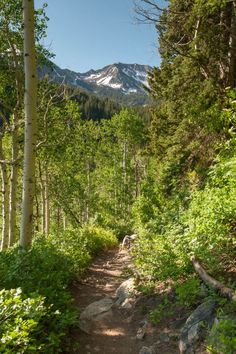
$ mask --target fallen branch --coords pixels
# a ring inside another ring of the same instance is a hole
[[[190,258],[192,259],[191,260],[195,270],[199,276],[205,283],[209,285],[215,289],[223,296],[228,298],[233,301],[236,301],[236,293],[231,289],[226,287],[218,281],[212,277],[208,274],[207,273],[196,259],[194,256]]]

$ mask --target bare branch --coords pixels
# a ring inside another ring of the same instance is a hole
[[[233,301],[236,301],[236,293],[231,289],[226,287],[218,281],[209,275],[200,264],[196,259],[195,257],[191,257],[191,260],[193,264],[195,270],[202,280],[207,284],[211,286],[218,291],[221,295],[226,297]]]
[[[22,156],[17,157],[16,159],[12,160],[8,160],[0,159],[0,164],[14,165],[15,164],[19,162],[22,158]]]

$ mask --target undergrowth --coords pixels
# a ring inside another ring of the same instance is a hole
[[[166,194],[164,190],[154,185],[143,189],[143,194],[135,203],[133,209],[133,215],[135,227],[139,235],[132,250],[133,257],[140,274],[145,278],[164,282],[170,279],[174,283],[175,299],[174,303],[165,300],[148,315],[152,324],[157,324],[165,317],[181,308],[194,310],[206,298],[216,298],[215,292],[211,289],[202,289],[191,262],[191,255],[196,256],[207,272],[226,286],[236,290],[236,284],[234,275],[236,247],[236,220],[235,211],[236,189],[236,161],[235,154],[230,158],[219,157],[217,162],[209,171],[208,176],[202,185],[195,186],[193,190],[181,190],[170,195]],[[223,312],[218,317],[218,321],[213,327],[208,339],[208,352],[214,354],[232,354],[236,352],[236,315],[235,310],[230,310],[226,316],[225,311],[225,301],[217,298],[218,308]]]
[[[93,226],[86,226],[78,230],[70,230],[46,237],[39,235],[35,238],[31,250],[25,251],[16,247],[0,253],[0,282],[2,290],[0,294],[0,353],[60,353],[63,340],[63,351],[71,352],[71,344],[67,339],[68,329],[77,322],[77,315],[72,303],[72,296],[68,288],[71,281],[81,276],[91,260],[92,256],[101,250],[117,245],[116,237],[109,231]]]

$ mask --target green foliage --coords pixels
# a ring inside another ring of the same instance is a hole
[[[213,327],[210,335],[208,339],[208,353],[217,354],[234,354],[236,351],[236,321],[228,318],[229,319],[225,319],[221,318],[217,323],[215,323]]]
[[[162,319],[173,314],[173,307],[169,301],[167,297],[165,297],[163,303],[162,303],[156,308],[150,312],[149,316],[150,322],[154,325],[158,325]]]
[[[187,226],[183,237],[183,246],[186,252],[193,253],[208,264],[208,267],[213,271],[219,270],[220,267],[225,267],[233,261],[236,249],[234,224],[235,222],[235,200],[236,196],[235,181],[235,176],[233,172],[234,164],[230,164],[230,159],[228,161],[227,171],[223,172],[222,167],[220,163],[215,169],[215,175],[212,174],[211,182],[201,191],[199,191],[194,194],[188,210],[183,217],[184,224]],[[224,173],[220,177],[217,171],[220,170]]]
[[[158,325],[163,318],[166,314],[166,306],[160,305],[159,307],[151,311],[149,315],[149,318],[152,325]]]
[[[177,296],[177,301],[181,306],[190,307],[196,303],[199,298],[200,292],[200,280],[197,278],[190,278],[183,283],[175,287],[175,291]]]
[[[173,197],[167,199],[161,198],[163,203],[155,202],[153,195],[149,197],[147,192],[137,201],[134,207],[135,226],[140,230],[140,236],[136,243],[134,254],[136,263],[144,273],[149,274],[160,279],[165,279],[168,277],[177,278],[192,271],[192,267],[190,261],[190,256],[194,254],[204,263],[209,271],[214,273],[221,271],[233,265],[236,250],[235,237],[235,200],[236,196],[235,181],[235,158],[227,159],[227,162],[219,162],[211,171],[208,178],[208,182],[203,189],[195,191],[187,201],[185,206],[185,199]],[[153,198],[149,208],[145,208],[149,198]]]
[[[78,104],[80,108],[81,114],[81,118],[84,119],[97,121],[101,121],[103,119],[110,119],[114,114],[118,112],[121,108],[118,103],[108,98],[100,98],[96,96],[91,94],[91,95],[86,92],[79,89],[75,89],[73,93],[74,94],[73,98]]]
[[[137,286],[138,291],[142,292],[143,294],[148,295],[153,294],[155,289],[155,282],[149,281],[145,281],[147,282],[142,283]]]
[[[32,353],[43,352],[44,345],[37,340],[37,337],[42,330],[42,319],[45,317],[47,310],[44,304],[44,298],[41,296],[37,296],[29,298],[24,298],[20,288],[17,289],[5,290],[0,291],[0,321],[1,325],[0,330],[0,353]]]
[[[76,312],[72,305],[72,296],[69,291],[68,287],[71,281],[79,277],[89,264],[93,255],[102,250],[116,245],[117,241],[112,232],[93,226],[87,226],[77,230],[69,230],[60,234],[47,236],[38,235],[35,239],[32,248],[26,251],[16,248],[0,253],[0,279],[1,287],[9,290],[2,293],[2,307],[6,302],[9,306],[1,316],[5,316],[6,311],[10,314],[9,321],[2,327],[2,345],[7,345],[2,352],[7,353],[13,352],[26,353],[61,353],[62,341],[66,341],[66,335],[70,326],[76,324]],[[22,289],[22,293],[9,289],[18,288]],[[67,347],[64,342],[63,347]]]
[[[106,230],[100,227],[96,226],[89,225],[85,225],[82,229],[81,236],[85,241],[86,239],[86,248],[88,249],[89,253],[93,255],[96,254],[103,249],[106,249],[111,248],[117,246],[118,242],[116,237],[115,236],[112,232],[113,231]]]
[[[101,227],[92,225],[85,225],[80,229],[68,229],[60,233],[55,238],[55,235],[50,235],[48,239],[53,246],[58,250],[68,257],[70,264],[70,269],[73,275],[80,276],[87,267],[91,260],[94,255],[103,250],[110,248],[115,247],[118,243],[117,239],[113,232],[105,229]]]
[[[220,297],[216,294],[212,295],[215,297],[219,305],[217,313],[217,319],[214,324],[208,336],[207,341],[208,346],[206,351],[213,354],[231,354],[235,353],[236,349],[236,304],[234,301],[230,301],[224,298]]]
[[[135,263],[138,268],[139,266],[139,271],[145,275],[148,275],[156,279],[160,280],[164,280],[169,277],[173,278],[177,278],[184,274],[184,270],[183,266],[180,262],[178,255],[175,249],[175,244],[173,244],[173,239],[166,237],[166,235],[151,234],[146,232],[141,235],[136,242],[132,253],[135,258]]]
[[[37,237],[31,250],[26,251],[16,248],[10,250],[5,253],[0,253],[1,265],[1,273],[0,275],[2,288],[10,289],[16,287],[20,287],[24,297],[32,298],[33,292],[44,298],[45,309],[46,313],[41,320],[39,330],[40,334],[31,334],[35,341],[42,346],[41,352],[53,353],[54,348],[59,350],[61,340],[65,335],[66,329],[75,322],[76,314],[72,307],[72,300],[67,288],[69,282],[73,277],[71,260],[58,250],[48,241],[42,237]]]

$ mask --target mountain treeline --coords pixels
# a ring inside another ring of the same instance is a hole
[[[159,1],[141,0],[136,3],[136,12],[141,20],[155,22],[162,60],[161,67],[152,69],[149,76],[150,94],[154,105],[135,109],[120,108],[109,100],[101,101],[63,85],[53,84],[45,80],[38,82],[37,111],[38,127],[36,155],[33,214],[33,241],[31,249],[23,249],[18,246],[19,234],[19,222],[21,215],[24,104],[23,34],[21,1],[2,1],[0,5],[0,53],[0,160],[2,189],[1,222],[2,233],[0,261],[1,306],[0,353],[51,353],[72,352],[67,330],[76,322],[76,314],[71,304],[71,295],[68,288],[71,281],[78,278],[98,251],[117,244],[117,239],[128,233],[137,232],[138,236],[132,252],[139,275],[145,286],[161,281],[182,285],[181,295],[192,307],[199,302],[199,283],[194,273],[191,257],[198,258],[208,272],[235,290],[235,257],[236,251],[235,234],[236,160],[235,156],[236,78],[236,2],[225,0],[170,0],[164,9]],[[209,353],[233,354],[235,350],[235,308],[222,301],[210,290],[210,295],[215,297],[221,305],[217,323],[207,343]],[[38,66],[41,59],[51,55],[39,43],[45,35],[46,19],[45,8],[35,11],[35,28]]]
[[[96,96],[91,94],[87,94],[86,92],[79,89],[74,89],[72,92],[72,97],[71,99],[77,102],[80,108],[81,116],[82,119],[93,120],[99,121],[103,119],[110,119],[114,114],[120,112],[121,108],[120,104],[115,102],[115,101],[108,98],[100,98]]]

